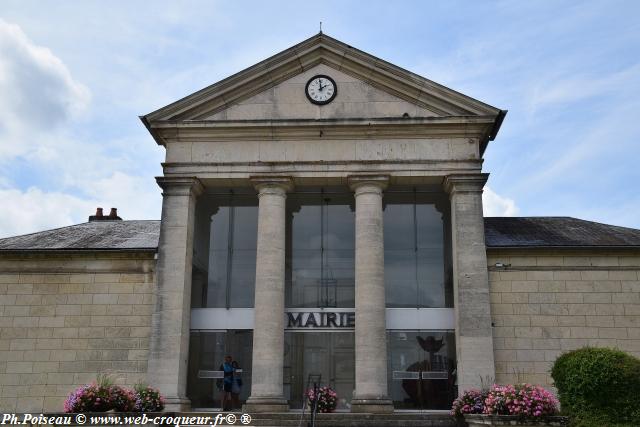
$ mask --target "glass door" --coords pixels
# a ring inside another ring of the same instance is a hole
[[[417,410],[448,410],[457,393],[455,382],[455,340],[453,332],[411,331],[388,331],[388,376],[389,392],[396,409]]]
[[[353,332],[285,332],[284,388],[285,396],[289,401],[292,409],[301,409],[304,402],[304,394],[307,388],[313,386],[309,382],[310,375],[316,377],[320,376],[320,386],[329,386],[335,390],[338,396],[338,402],[337,409],[348,409],[352,398],[355,382],[355,367],[354,336]]]
[[[234,409],[239,410],[249,396],[251,388],[252,339],[253,330],[229,330],[227,331],[191,331],[188,374],[187,395],[191,400],[193,408],[221,408],[222,397],[220,368],[225,356],[229,355],[238,364],[240,371],[240,392],[237,400],[234,404]]]

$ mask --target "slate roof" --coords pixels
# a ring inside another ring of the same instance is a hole
[[[603,224],[569,217],[486,217],[485,222],[486,246],[491,249],[508,248],[640,248],[640,230]],[[157,251],[160,221],[133,221],[96,221],[25,235],[0,239],[0,251],[73,251],[78,250],[133,251]]]
[[[485,217],[485,241],[488,248],[582,248],[595,247],[618,248],[640,247],[640,230],[610,225],[568,217]]]
[[[72,251],[76,250],[137,251],[156,251],[158,246],[160,221],[156,220],[139,220],[125,221],[103,220],[89,222],[25,235],[0,239],[0,251]]]

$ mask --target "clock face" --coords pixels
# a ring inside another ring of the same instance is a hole
[[[307,82],[305,90],[307,98],[314,104],[323,105],[329,103],[336,97],[337,91],[337,87],[335,81],[331,78],[325,75],[316,75]]]

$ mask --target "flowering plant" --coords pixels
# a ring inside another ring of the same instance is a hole
[[[317,407],[319,411],[325,413],[329,412],[333,412],[336,408],[337,404],[337,394],[332,388],[325,386],[317,389],[317,397],[313,389],[308,389],[306,393],[309,405],[312,407],[315,399],[317,399]]]
[[[111,394],[110,387],[105,387],[94,382],[90,384],[79,387],[71,393],[70,393],[64,403],[64,412],[84,412],[88,411],[93,412],[104,412],[112,409]]]
[[[457,417],[461,417],[466,414],[482,414],[485,408],[484,404],[488,391],[472,390],[464,391],[463,395],[454,400],[450,414]]]
[[[136,395],[134,391],[130,389],[116,385],[111,387],[111,400],[113,407],[116,411],[123,412],[131,412],[135,409],[136,399]]]
[[[133,390],[125,387],[113,384],[113,380],[109,377],[105,375],[99,375],[97,381],[90,384],[84,385],[79,387],[68,396],[64,403],[64,411],[68,413],[87,412],[104,412],[114,409],[120,412],[149,412],[160,411],[164,409],[165,402],[159,391],[151,387],[140,384],[136,385]]]
[[[558,401],[554,395],[542,387],[524,383],[513,385],[493,385],[487,394],[485,401],[484,413],[498,415],[513,415],[520,416],[524,418],[536,418],[544,416],[553,415],[558,412]]]
[[[158,390],[146,385],[138,384],[134,387],[135,391],[135,404],[134,411],[139,412],[155,412],[163,410],[165,405],[165,401],[163,396],[161,396]]]

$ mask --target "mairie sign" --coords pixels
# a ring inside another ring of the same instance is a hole
[[[353,329],[355,325],[355,312],[351,311],[343,311],[337,312],[322,310],[324,311],[291,311],[285,313],[286,317],[285,325],[287,329],[316,329],[320,328],[325,329]]]

